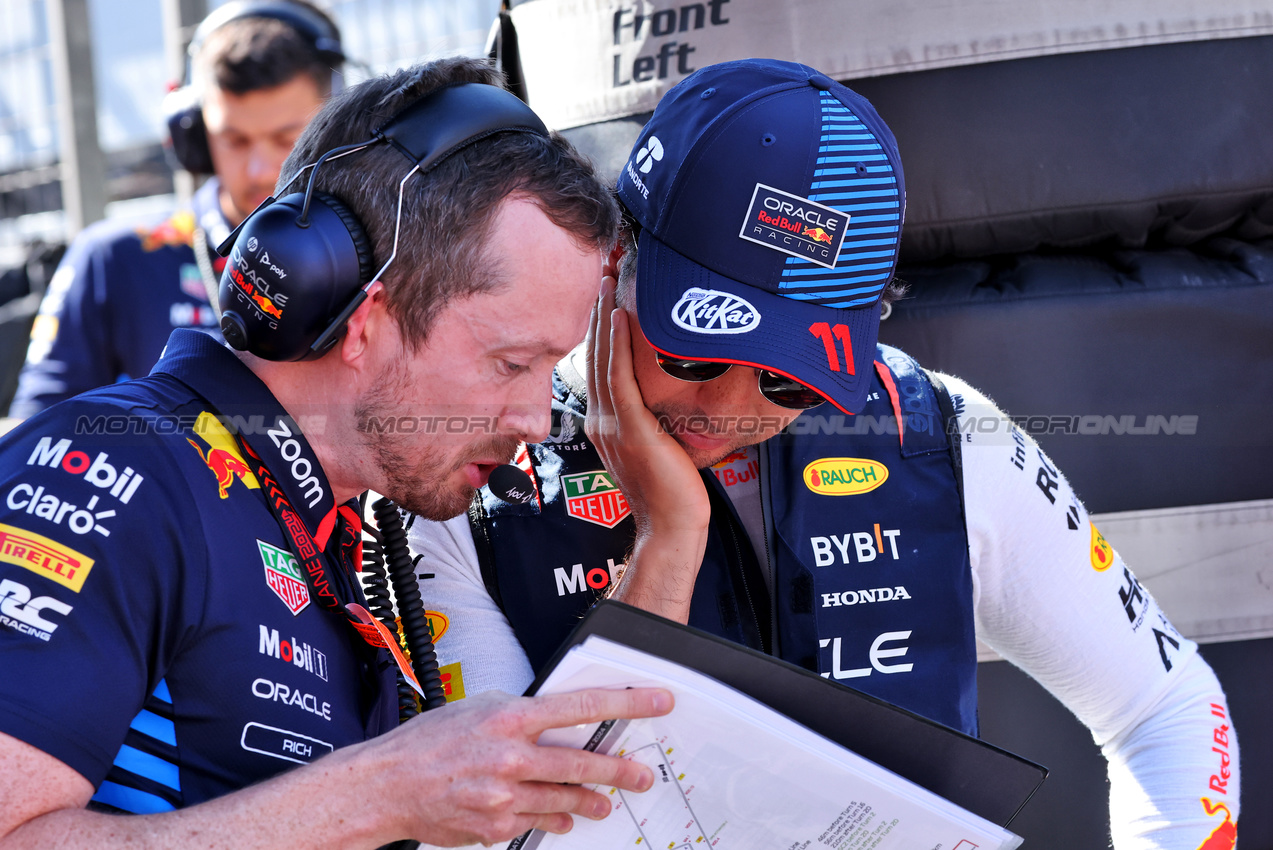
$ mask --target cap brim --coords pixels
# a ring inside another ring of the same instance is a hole
[[[864,407],[871,382],[878,334],[880,309],[878,302],[860,308],[840,309],[809,304],[740,283],[699,265],[643,231],[639,237],[637,260],[637,312],[641,329],[649,343],[667,355],[679,358],[733,363],[765,369],[791,377],[812,388],[846,413],[855,414]],[[743,301],[760,316],[745,330],[734,328],[687,329],[673,318],[688,293],[694,290],[723,293]],[[845,363],[846,342],[852,361]]]

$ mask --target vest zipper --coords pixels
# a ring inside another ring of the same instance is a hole
[[[709,488],[710,496],[715,503],[714,508],[722,514],[722,524],[733,549],[734,561],[738,568],[737,572],[748,610],[763,652],[770,654],[769,630],[762,628],[747,576],[747,561],[742,545],[746,545],[750,551],[751,545],[749,541],[740,545],[739,534],[742,529],[734,514],[729,497],[719,490],[721,486],[712,472],[709,470],[701,474]],[[760,590],[768,596],[762,577]]]
[[[772,506],[772,498],[769,485],[771,480],[768,467],[769,457],[767,442],[763,442],[758,445],[758,460],[757,469],[762,515],[762,535],[765,543],[764,562],[762,567],[770,600],[770,638],[769,645],[774,656],[781,657],[781,650],[778,637],[777,610],[777,583],[776,566],[770,548],[771,536],[774,532],[774,522]]]

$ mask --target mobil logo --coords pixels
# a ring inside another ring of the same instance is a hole
[[[632,512],[626,499],[606,470],[598,470],[562,476],[562,484],[566,499],[567,512],[572,517],[612,529]]]
[[[726,292],[695,287],[684,292],[672,309],[671,317],[677,326],[692,332],[706,334],[740,334],[750,332],[760,325],[761,313],[745,299]]]
[[[805,487],[816,494],[829,496],[848,496],[870,492],[883,484],[889,476],[889,469],[878,461],[860,458],[838,457],[818,459],[808,464],[803,471]]]
[[[144,481],[144,477],[127,465],[121,470],[108,461],[109,454],[101,451],[91,458],[86,452],[74,449],[71,439],[63,438],[54,443],[50,437],[44,436],[39,439],[28,458],[27,465],[62,469],[66,473],[82,478],[98,488],[106,490],[123,504],[127,504]]]

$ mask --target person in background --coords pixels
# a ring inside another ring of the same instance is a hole
[[[327,14],[304,0],[232,0],[216,10],[199,25],[190,47],[192,80],[165,100],[172,153],[186,171],[210,177],[194,195],[191,207],[143,225],[108,220],[91,225],[75,238],[51,280],[32,329],[31,340],[9,416],[22,419],[84,391],[127,377],[143,377],[151,370],[173,328],[192,327],[219,337],[218,319],[209,298],[224,263],[214,250],[272,191],[282,165],[299,135],[338,83],[343,55],[338,28]]]

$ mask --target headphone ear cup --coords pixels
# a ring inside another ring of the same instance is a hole
[[[350,235],[357,256],[359,267],[358,286],[360,287],[371,279],[375,269],[373,252],[370,241],[361,223],[354,212],[343,202],[334,196],[321,192],[316,192],[313,197],[322,201],[335,213]]]
[[[214,171],[201,105],[190,87],[182,87],[166,95],[163,105],[170,143],[166,148],[179,167],[193,174],[212,175]]]
[[[348,207],[333,198],[314,194],[305,226],[299,224],[305,193],[294,193],[257,209],[243,224],[233,244],[220,282],[219,299],[222,310],[222,330],[229,345],[271,361],[294,361],[322,355],[310,348],[334,323],[372,273],[372,257],[364,230]]]

